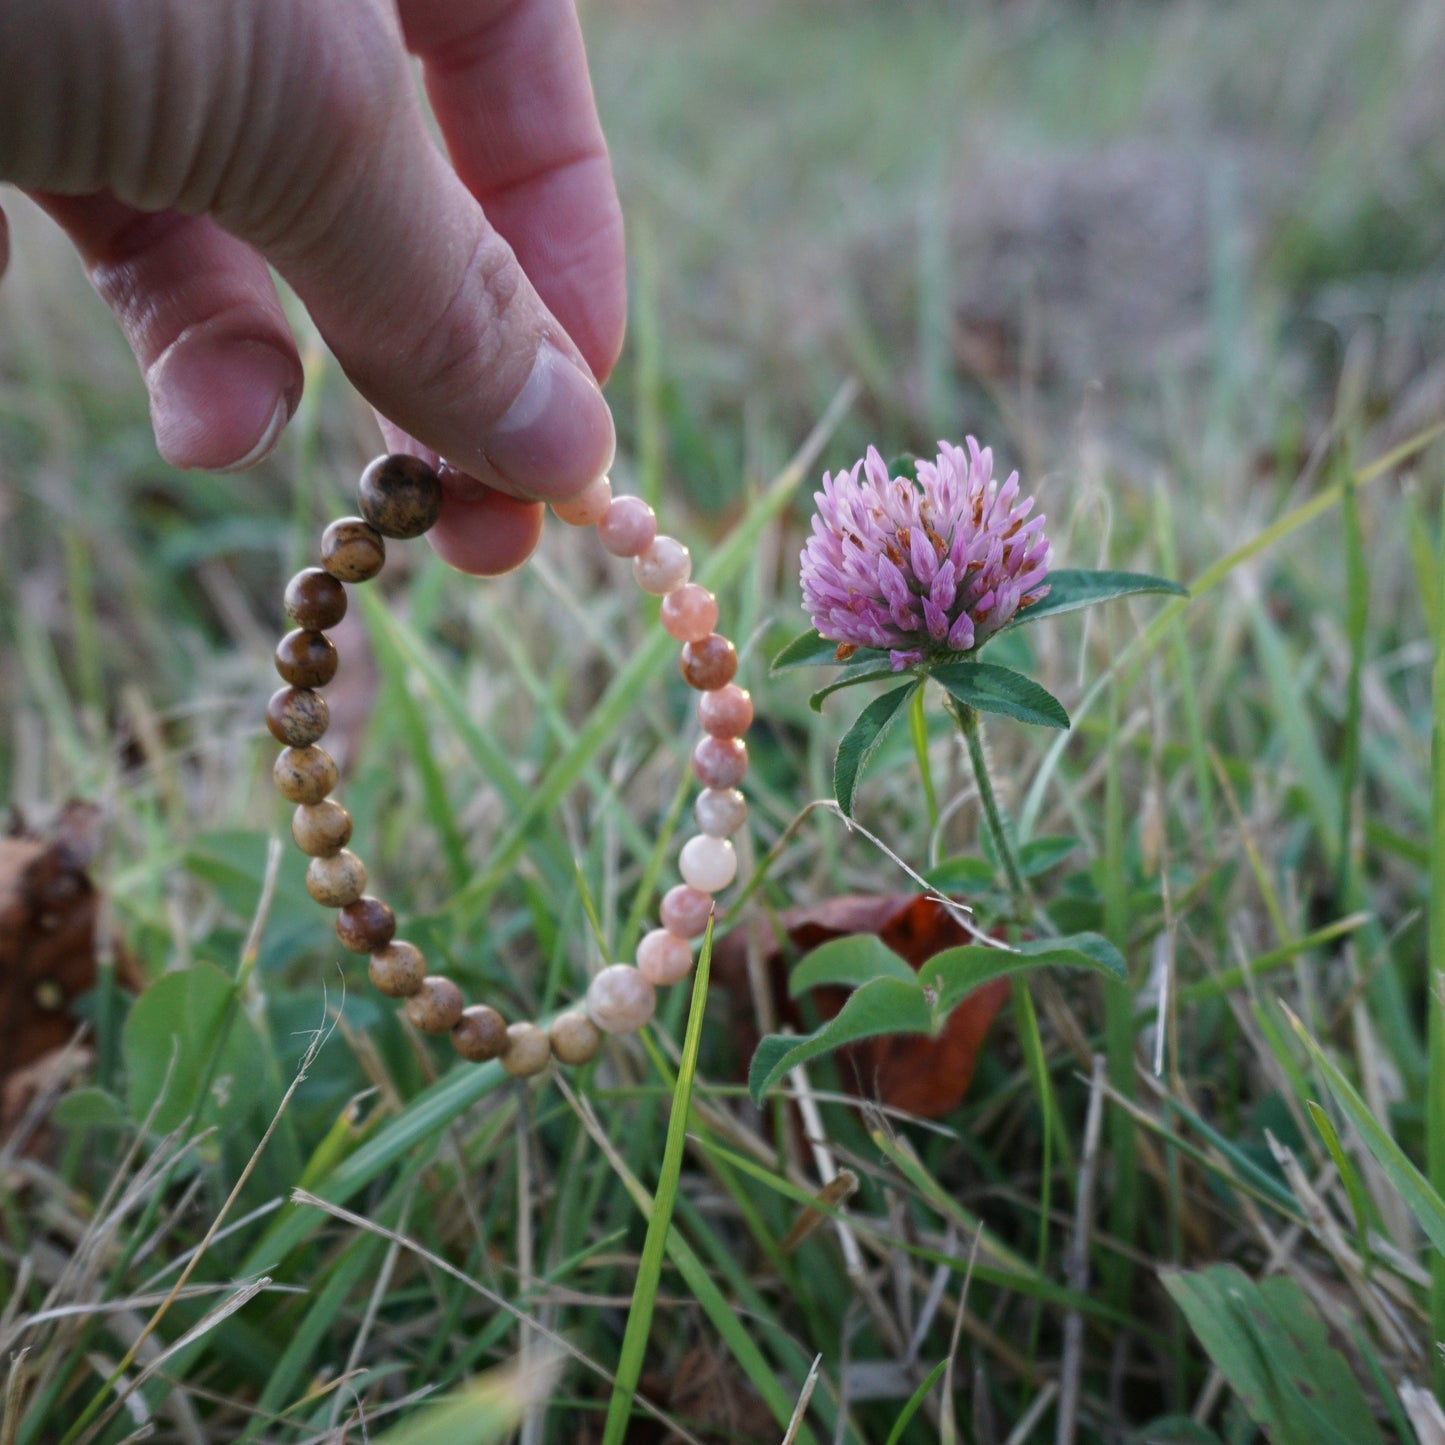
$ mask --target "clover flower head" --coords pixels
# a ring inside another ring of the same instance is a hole
[[[1034,498],[1020,498],[1017,471],[1000,484],[993,476],[993,455],[969,436],[965,448],[941,441],[935,462],[918,461],[917,480],[892,476],[875,447],[849,470],[824,475],[811,535],[800,556],[803,602],[819,635],[844,647],[888,648],[894,671],[943,655],[969,653],[998,631],[1018,612],[1046,595],[1051,549],[1042,530],[1044,516],[1031,516]]]

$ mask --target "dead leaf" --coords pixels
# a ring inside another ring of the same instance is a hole
[[[937,1038],[916,1035],[879,1037],[837,1051],[843,1079],[852,1092],[925,1117],[940,1117],[956,1107],[968,1089],[979,1052],[992,1019],[1010,992],[1007,980],[997,980],[969,996],[955,1009]],[[769,948],[763,959],[777,1018],[797,1029],[805,1027],[796,1002],[787,996],[789,968],[800,958],[823,943],[852,934],[873,933],[916,969],[938,952],[969,942],[970,937],[941,904],[922,895],[845,895],[779,914],[790,949]],[[744,1066],[758,1040],[748,979],[746,930],[738,927],[716,942],[712,970],[718,989],[730,998]],[[843,988],[818,988],[809,995],[821,1019],[834,1017],[849,994]]]

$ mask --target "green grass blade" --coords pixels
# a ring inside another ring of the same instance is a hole
[[[945,1359],[938,1363],[920,1384],[903,1408],[889,1433],[885,1445],[898,1445],[907,1426],[921,1407],[928,1394],[944,1373],[949,1361]]]
[[[695,975],[689,1016],[672,1104],[659,1178],[653,1200],[613,1388],[604,1425],[603,1445],[621,1445],[625,1439],[649,1336],[684,1155],[691,1094],[696,1073],[706,1002],[712,943],[712,926],[710,922],[702,943]]]
[[[1445,974],[1445,560],[1436,568],[1440,589],[1433,611],[1434,660],[1431,730],[1431,816],[1427,961],[1428,1055],[1428,1088],[1426,1112],[1426,1155],[1428,1179],[1436,1202],[1445,1197],[1445,1002],[1440,995]],[[1433,1339],[1445,1337],[1445,1248],[1432,1233],[1436,1248],[1430,1259],[1430,1314]],[[1445,1393],[1445,1360],[1434,1350],[1431,1379],[1437,1397]],[[1441,553],[1445,559],[1445,524],[1441,527]]]

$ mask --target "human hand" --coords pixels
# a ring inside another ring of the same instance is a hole
[[[223,6],[176,0],[0,0],[0,177],[27,189],[63,227],[122,327],[145,376],[158,448],[177,467],[240,470],[271,450],[300,398],[303,370],[267,266],[290,283],[359,392],[379,411],[390,445],[446,458],[447,499],[432,538],[441,556],[463,570],[488,574],[520,564],[537,542],[543,501],[574,496],[610,465],[615,434],[598,386],[618,357],[626,315],[622,220],[594,104],[573,0],[241,0]],[[449,159],[432,142],[406,53],[417,54]],[[0,214],[0,273],[8,248]]]

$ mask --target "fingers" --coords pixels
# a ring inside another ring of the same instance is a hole
[[[625,263],[621,212],[593,96],[573,0],[402,0],[400,12],[408,46],[423,58],[428,93],[457,173],[514,252],[549,309],[565,326],[596,376],[605,379],[620,352],[625,322]]]
[[[108,195],[67,197],[39,194],[35,198],[62,226],[80,253],[95,287],[116,315],[145,377],[158,450],[173,466],[221,471],[239,470],[261,459],[273,448],[302,393],[302,367],[265,262],[249,248],[208,220],[173,212],[139,213]]]
[[[265,180],[221,187],[218,217],[228,228],[257,246],[291,282],[350,378],[375,408],[455,466],[490,486],[531,501],[571,497],[608,469],[615,444],[611,416],[586,362],[427,131],[397,35],[390,71],[371,53],[348,74],[327,42],[355,42],[352,11],[321,5],[303,14],[315,33],[291,37],[315,62],[292,68],[308,95],[297,111],[326,133],[279,136],[273,110],[258,114],[238,163],[238,177],[265,177],[264,155],[283,154],[303,170],[290,180],[280,202]]]

